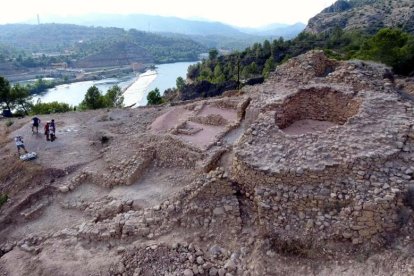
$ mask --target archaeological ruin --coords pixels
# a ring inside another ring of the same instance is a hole
[[[20,187],[22,196],[7,202],[0,214],[0,271],[7,275],[29,275],[31,270],[40,274],[58,270],[64,275],[98,275],[259,275],[312,274],[318,257],[332,260],[338,254],[342,257],[371,248],[381,249],[393,239],[407,236],[413,223],[414,189],[414,105],[389,77],[389,68],[379,64],[357,61],[333,61],[321,51],[310,51],[279,66],[263,84],[243,87],[241,91],[215,98],[195,100],[156,107],[91,111],[87,116],[76,112],[57,116],[56,121],[61,123],[57,142],[43,151],[35,166],[42,174],[38,186]],[[414,270],[414,263],[409,259],[396,261],[403,276]],[[348,269],[358,262],[350,258],[343,264],[334,264],[339,269]],[[17,123],[11,136],[24,132],[23,125]],[[26,141],[28,147],[36,148],[35,137]],[[1,150],[6,154],[12,150],[5,145]],[[82,127],[93,123],[93,130]],[[349,273],[364,273],[362,268]],[[61,159],[56,159],[56,153],[63,154]],[[297,263],[305,267],[299,272]],[[81,256],[88,256],[87,265]],[[327,274],[337,271],[333,268]]]

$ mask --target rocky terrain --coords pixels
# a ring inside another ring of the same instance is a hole
[[[379,64],[357,61],[342,62],[328,59],[321,51],[313,51],[297,57],[278,67],[265,83],[226,93],[221,97],[183,102],[157,107],[115,109],[67,113],[54,116],[57,126],[57,141],[49,142],[40,134],[31,134],[29,118],[17,119],[7,128],[2,121],[0,141],[0,193],[8,194],[9,199],[0,209],[0,275],[246,275],[410,275],[414,273],[414,240],[412,235],[414,198],[414,119],[412,79],[394,79],[388,68]],[[22,134],[28,150],[38,152],[40,158],[29,162],[19,161],[12,138]],[[43,122],[52,117],[40,116]]]
[[[362,30],[370,33],[374,33],[380,29],[386,27],[397,27],[409,32],[414,33],[414,2],[409,0],[339,0],[314,17],[310,19],[305,31],[312,33],[319,33],[331,30],[338,27],[344,30]]]

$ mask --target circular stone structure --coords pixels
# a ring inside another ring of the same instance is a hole
[[[256,119],[246,132],[235,150],[235,156],[233,162],[233,178],[239,185],[244,193],[254,201],[258,210],[260,224],[264,226],[264,231],[279,236],[301,239],[305,242],[323,239],[350,240],[356,244],[368,241],[377,243],[389,232],[393,231],[397,228],[398,216],[403,199],[403,191],[410,182],[412,175],[407,175],[406,159],[411,153],[410,139],[413,135],[413,114],[407,111],[408,104],[400,100],[399,96],[381,75],[381,68],[375,67],[354,68],[354,77],[343,78],[340,74],[348,73],[349,63],[337,63],[336,70],[324,78],[314,77],[307,85],[299,86],[286,82],[269,82],[261,86],[260,103],[265,99],[266,105],[261,105],[253,99],[247,113],[251,112]],[[334,123],[326,130],[292,136],[282,131],[296,122],[308,119]],[[366,82],[365,90],[355,85],[360,75],[370,76],[371,80],[359,79]],[[288,74],[289,63],[274,74]]]
[[[331,122],[336,125],[341,125],[345,124],[347,120],[358,112],[360,104],[360,101],[352,96],[327,87],[322,87],[318,88],[301,89],[296,93],[288,97],[284,100],[282,105],[277,106],[275,110],[275,124],[281,129],[285,129],[300,120],[310,120]]]

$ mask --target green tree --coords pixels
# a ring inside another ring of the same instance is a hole
[[[9,112],[11,112],[12,105],[14,100],[12,95],[11,93],[11,89],[9,81],[5,78],[1,76],[0,77],[0,103],[5,105]]]
[[[219,53],[217,49],[213,48],[214,49],[210,49],[209,54],[209,60],[215,60],[218,56]]]
[[[398,74],[409,75],[413,75],[414,71],[414,36],[412,35],[411,35],[408,40],[405,46],[401,48],[401,53],[404,58],[401,60],[399,64],[395,65],[394,69]]]
[[[220,64],[217,64],[214,69],[214,77],[213,81],[214,83],[218,83],[225,82],[226,79],[221,68]]]
[[[269,75],[275,68],[274,62],[272,57],[271,57],[267,59],[262,73],[265,78],[268,78]]]
[[[11,95],[14,102],[17,106],[18,105],[23,111],[26,115],[30,114],[28,112],[31,104],[30,101],[31,98],[29,92],[28,88],[17,84],[11,88]]]
[[[211,81],[213,78],[213,74],[210,68],[208,67],[203,67],[200,73],[200,76],[196,79],[200,81],[203,80]]]
[[[271,45],[269,41],[267,40],[266,39],[263,43],[263,55],[266,57],[270,57],[271,55]]]
[[[8,198],[8,195],[6,194],[0,193],[0,207],[7,202]]]
[[[103,97],[100,92],[98,88],[94,85],[88,89],[84,99],[81,104],[81,107],[85,109],[97,109],[105,107],[105,105]]]
[[[249,70],[250,74],[257,74],[259,73],[257,64],[256,62],[252,62],[249,66]]]
[[[401,31],[402,30],[396,29],[384,28],[377,32],[377,34],[375,35],[366,42],[357,56],[364,59],[367,59],[381,62],[394,67],[405,58],[405,54],[402,49],[406,44],[409,38],[408,34]]]
[[[158,88],[155,88],[155,89],[149,92],[147,96],[148,105],[157,105],[163,103],[162,98],[160,94],[160,92]]]
[[[181,91],[184,88],[186,84],[183,78],[181,76],[177,78],[176,81],[176,85],[177,89]]]
[[[188,67],[187,72],[187,78],[193,80],[194,80],[199,76],[201,68],[201,63],[196,63],[198,64],[191,65]]]
[[[123,105],[124,97],[123,97],[121,88],[117,85],[115,85],[108,89],[106,94],[102,97],[104,97],[104,106],[107,107],[118,107],[116,108],[123,107]]]

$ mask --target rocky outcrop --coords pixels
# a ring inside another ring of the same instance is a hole
[[[350,1],[340,0],[336,2],[329,7],[324,9],[322,12],[323,13],[329,13],[342,12],[352,8],[352,5],[348,2]]]
[[[361,30],[370,33],[374,33],[384,27],[397,27],[409,32],[414,33],[414,3],[410,0],[363,0],[359,1],[353,0],[347,1],[339,0],[314,17],[310,19],[304,32],[315,33],[322,33],[336,28],[340,28],[346,30]]]

